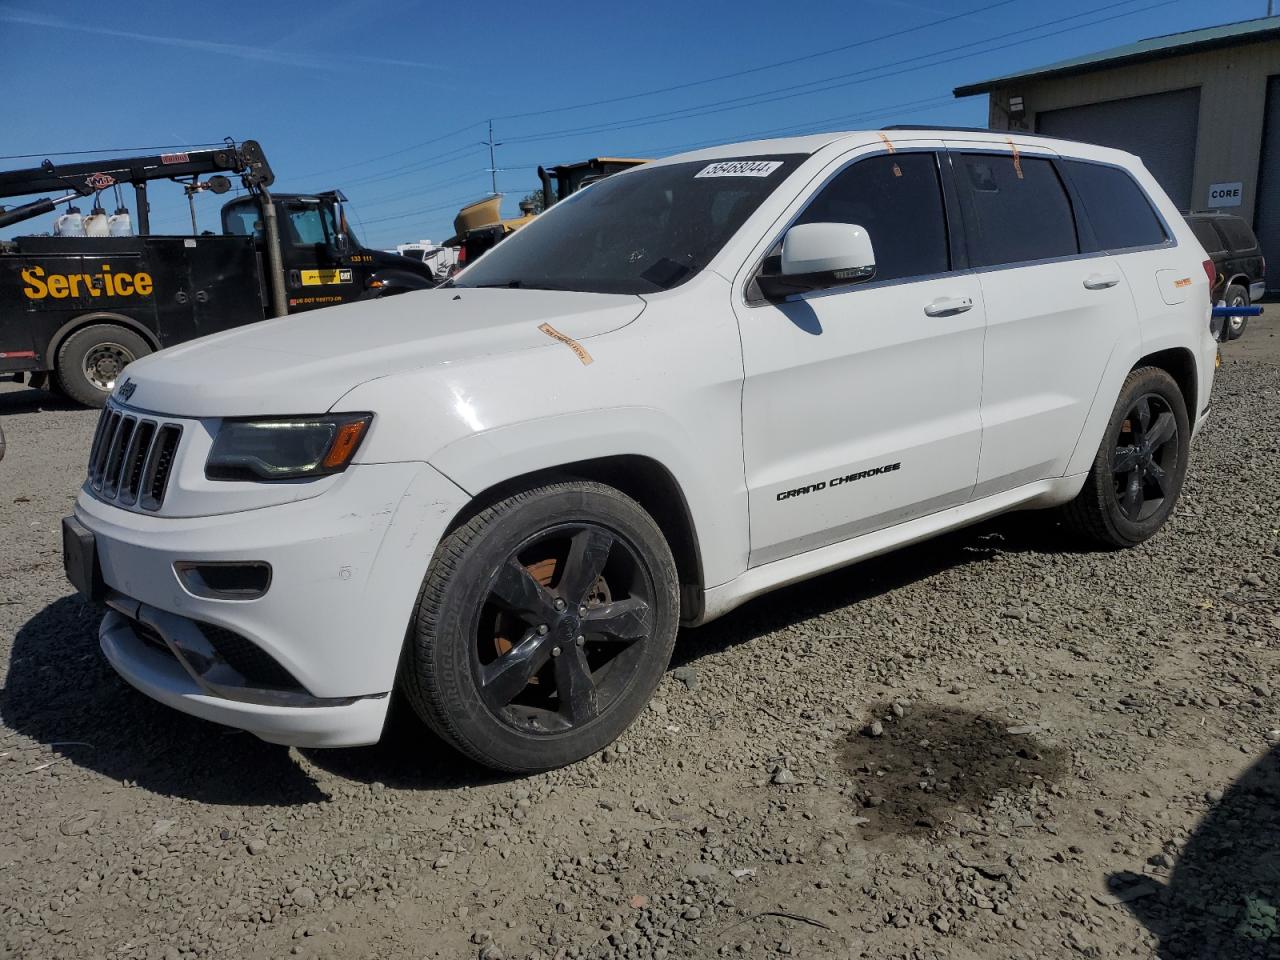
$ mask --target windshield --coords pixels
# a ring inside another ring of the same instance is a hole
[[[749,216],[806,157],[795,154],[714,161],[699,161],[641,168],[602,180],[562,201],[551,215],[543,215],[482,256],[455,283],[456,287],[514,287],[636,294],[668,289],[681,284],[703,269]]]

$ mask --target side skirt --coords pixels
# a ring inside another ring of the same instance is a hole
[[[732,580],[704,591],[702,609],[698,618],[685,622],[689,626],[701,625],[719,617],[761,594],[894,550],[1011,510],[1048,507],[1067,502],[1079,492],[1087,475],[1082,473],[1073,476],[1040,480],[851,539],[750,569]]]

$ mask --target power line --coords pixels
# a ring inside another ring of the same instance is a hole
[[[485,123],[485,121],[476,121],[460,128],[427,140],[385,154],[344,165],[302,175],[302,178],[306,178],[327,175],[360,166],[374,163],[420,149],[459,135]]]
[[[718,100],[680,109],[575,128],[569,128],[545,133],[506,138],[508,143],[532,143],[694,118],[842,88],[907,73],[920,68],[916,65],[865,76],[874,71],[883,71],[885,67],[912,64],[941,55],[1042,29],[1063,22],[1092,16],[1100,12],[1131,3],[1137,0],[1121,0],[1120,4],[1110,3],[1066,17],[1061,17],[999,35],[872,67],[780,88],[774,91]],[[937,66],[1048,38],[1169,5],[1181,0],[1162,0],[1156,3],[1018,41],[922,64],[926,67]]]
[[[445,209],[455,208],[459,204],[466,203],[473,199],[472,194],[443,202],[434,206],[400,214],[371,219],[365,222],[369,224],[374,224],[410,218]]]
[[[351,180],[348,185],[366,183],[377,183],[451,163],[484,152],[479,145],[467,145],[393,170],[382,174],[368,176]]]
[[[820,58],[882,41],[899,37],[959,20],[1011,4],[1016,0],[1000,0],[994,3],[935,20],[820,51],[712,77],[626,95],[565,106],[500,116],[493,119],[500,120],[520,119],[622,102],[713,83]]]
[[[505,120],[525,118],[632,100],[735,78],[812,60],[932,28],[1009,5],[1016,0],[998,0],[991,3],[940,19],[867,38],[848,44],[705,79],[678,84],[633,94],[566,106],[499,116],[487,121],[477,121],[427,141],[370,159],[322,171],[326,174],[380,161],[459,135],[477,127],[490,125],[489,141],[493,141],[492,130],[493,120]],[[303,177],[313,177],[320,174],[308,174]]]

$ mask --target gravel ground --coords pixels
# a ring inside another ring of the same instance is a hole
[[[0,470],[0,802],[10,812],[0,833],[0,957],[469,958],[792,956],[814,958],[1280,957],[1280,338],[1259,321],[1230,348],[1176,518],[1152,543],[1125,553],[1082,552],[1041,515],[1018,514],[791,588],[683,637],[653,705],[613,749],[567,770],[504,780],[462,761],[404,717],[379,748],[333,752],[288,750],[171,712],[132,691],[105,666],[94,641],[98,614],[73,597],[60,572],[59,524],[78,488],[95,415],[18,387],[0,387],[0,414],[10,447]]]

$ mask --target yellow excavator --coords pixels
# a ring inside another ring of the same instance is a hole
[[[538,215],[538,204],[529,200],[520,201],[518,217],[506,219],[501,218],[501,195],[493,195],[462,207],[454,221],[455,234],[443,244],[458,248],[458,267],[468,264],[512,233],[531,222]],[[649,162],[640,158],[597,157],[583,161],[538,168],[543,210],[594,182],[626,169]]]

